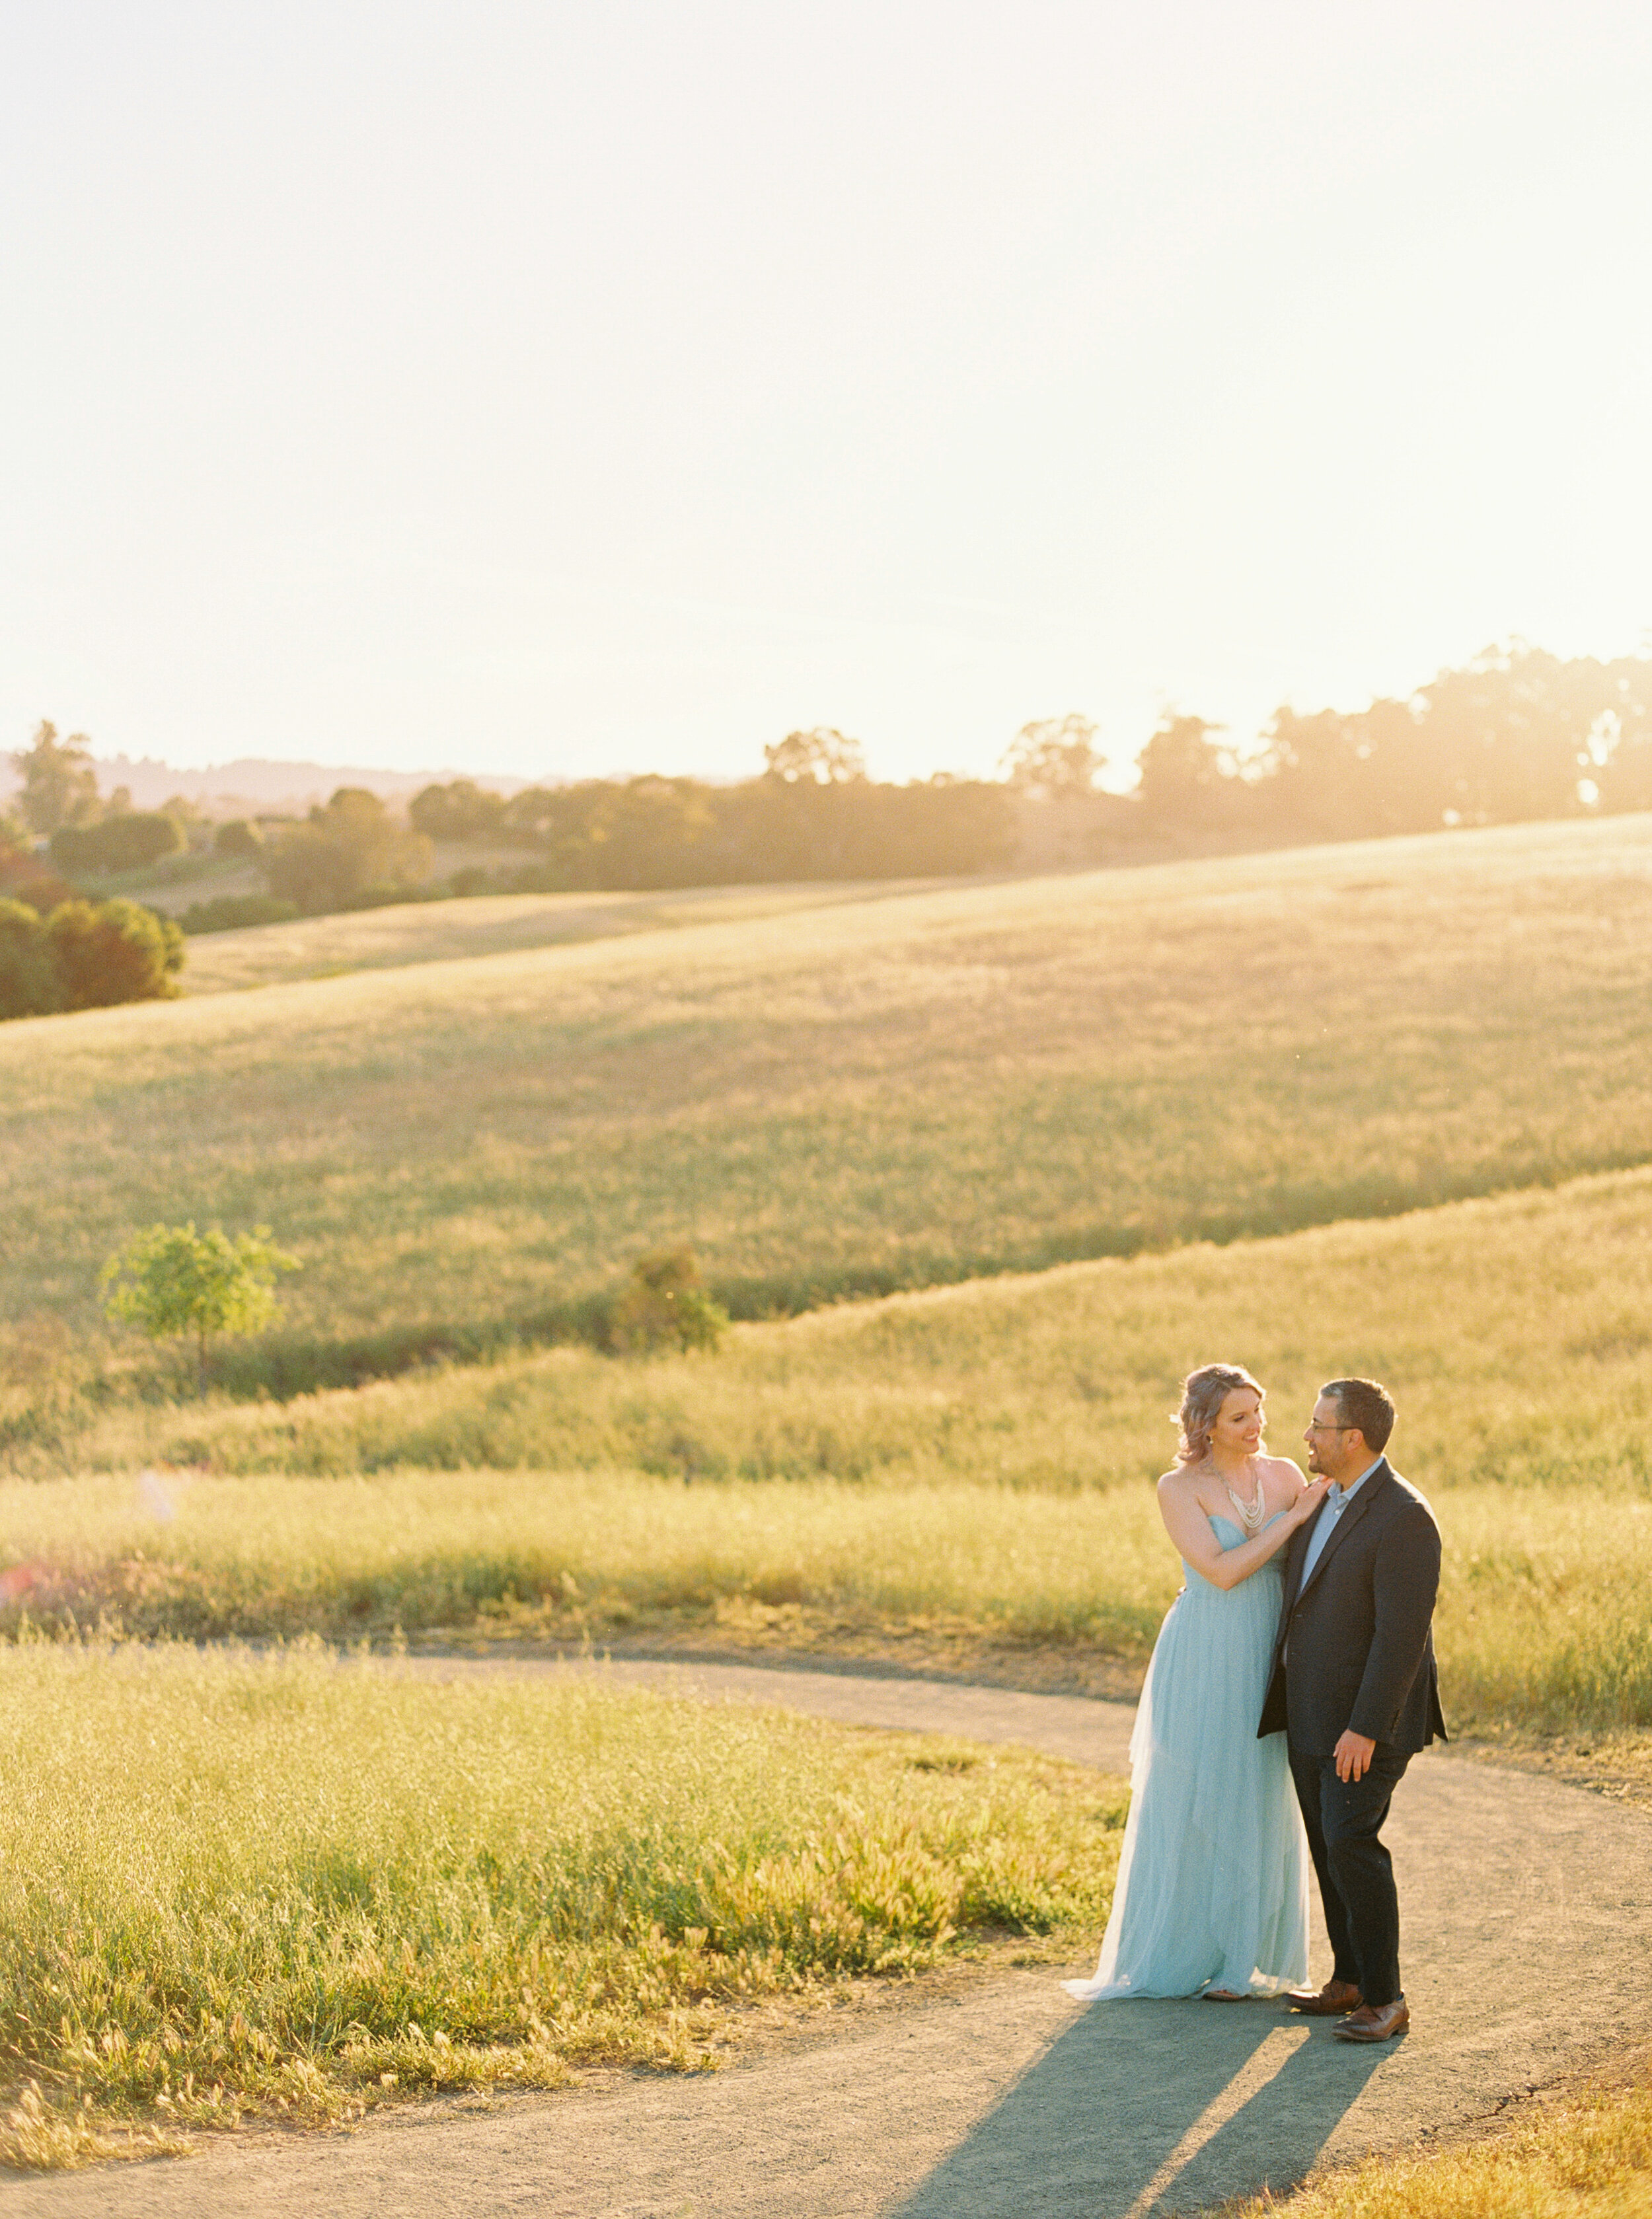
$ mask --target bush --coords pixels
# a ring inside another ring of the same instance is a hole
[[[0,1020],[176,996],[175,975],[183,962],[183,935],[175,923],[128,900],[92,903],[76,897],[57,904],[45,919],[28,904],[0,898]]]
[[[59,1008],[77,1010],[174,996],[178,991],[173,975],[183,967],[183,934],[175,922],[135,903],[117,899],[96,904],[78,899],[59,904],[45,922],[44,932],[55,972]]]
[[[182,849],[186,844],[186,835],[174,817],[158,811],[112,815],[90,825],[65,824],[53,834],[49,846],[53,860],[63,871],[102,875],[144,868]]]
[[[214,840],[214,849],[218,855],[230,858],[257,859],[262,856],[265,845],[262,830],[256,822],[245,818],[234,818],[218,825]]]
[[[0,1020],[46,1012],[59,1007],[57,980],[40,917],[32,907],[15,900],[0,898]]]
[[[237,896],[221,896],[190,904],[178,919],[183,934],[192,935],[289,922],[301,914],[295,903],[267,893]]]
[[[607,1336],[611,1347],[621,1353],[644,1353],[674,1343],[682,1350],[716,1350],[730,1322],[727,1312],[704,1290],[695,1258],[689,1250],[655,1252],[639,1260],[633,1269],[630,1283],[615,1300],[609,1314]]]

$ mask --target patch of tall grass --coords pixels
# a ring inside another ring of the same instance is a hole
[[[159,1459],[232,1472],[356,1473],[397,1469],[630,1469],[688,1480],[831,1477],[884,1483],[970,1482],[1061,1492],[1146,1482],[1170,1462],[1179,1380],[1196,1364],[1222,1354],[1246,1362],[1269,1386],[1275,1445],[1293,1452],[1320,1383],[1348,1371],[1386,1378],[1402,1406],[1395,1457],[1426,1489],[1475,1480],[1636,1489],[1652,1482],[1652,1172],[1636,1172],[1369,1223],[1349,1223],[1268,1240],[1069,1267],[829,1310],[734,1333],[715,1362],[674,1358],[621,1365],[570,1348],[289,1401],[78,1407],[42,1416],[36,1389],[22,1383],[0,1402],[0,1464],[24,1472],[131,1467]]]
[[[1643,1015],[1652,979],[1652,818],[1621,818],[941,891],[469,960],[456,960],[0,1028],[0,1316],[63,1321],[65,1377],[92,1380],[110,1354],[92,1304],[96,1268],[133,1228],[156,1221],[269,1224],[307,1263],[270,1377],[301,1384],[338,1344],[417,1328],[522,1327],[614,1280],[643,1249],[692,1245],[719,1298],[745,1317],[992,1271],[1363,1217],[1644,1161],[1652,1152],[1652,1078]]]
[[[203,1638],[378,1634],[479,1628],[598,1641],[672,1629],[724,1643],[880,1649],[917,1657],[1065,1656],[1077,1670],[1109,1661],[1140,1670],[1181,1576],[1148,1489],[1059,1496],[953,1485],[862,1489],[832,1482],[742,1482],[704,1489],[633,1475],[397,1475],[368,1481],[197,1478],[181,1489],[171,1522],[157,1520],[153,1489],[115,1479],[9,1485],[0,1490],[0,1548],[11,1563],[5,1622],[66,1626],[109,1619],[134,1632]],[[1652,1725],[1652,1631],[1643,1601],[1652,1579],[1652,1499],[1641,1495],[1481,1482],[1432,1491],[1447,1547],[1436,1631],[1449,1717],[1456,1727],[1547,1732]]]
[[[714,2061],[733,2006],[866,1973],[904,1973],[995,1932],[1043,1933],[1103,1918],[1116,1859],[1123,1790],[1033,1756],[831,1729],[785,1714],[676,1700],[590,1683],[432,1686],[313,1651],[265,1656],[22,1644],[0,1650],[0,2045],[22,2096],[0,2139],[0,2160],[67,2163],[109,2148],[108,2127],[140,2115],[180,2128],[231,2123],[241,2110],[334,2117],[390,2089],[556,2082],[581,2060],[633,2060],[694,2069]]]

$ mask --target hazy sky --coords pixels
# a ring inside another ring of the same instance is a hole
[[[1652,626],[1652,15],[1643,5],[1159,4],[555,0],[281,0],[276,4],[4,0],[0,83],[1,745],[20,745],[42,715],[116,750],[198,764],[245,753],[560,775],[637,768],[754,771],[764,742],[820,722],[858,736],[879,775],[991,767],[1023,720],[1082,709],[1127,758],[1167,700],[1251,731],[1276,702],[1358,704],[1517,632],[1565,652],[1633,650]]]

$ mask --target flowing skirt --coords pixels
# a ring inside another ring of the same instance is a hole
[[[1150,1663],[1131,1743],[1132,1798],[1113,1905],[1094,1979],[1063,1984],[1080,1999],[1193,1996],[1208,1986],[1264,1996],[1307,1981],[1308,1855],[1282,1733],[1256,1738],[1280,1604],[1280,1571],[1270,1563],[1229,1591],[1219,1590],[1194,1571],[1167,1615]]]

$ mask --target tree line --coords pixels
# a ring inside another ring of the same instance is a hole
[[[463,780],[426,788],[408,805],[411,825],[432,841],[485,842],[536,850],[539,859],[512,873],[522,890],[619,890],[774,880],[922,876],[976,872],[1010,862],[1016,845],[1013,815],[1002,785],[940,775],[900,786],[870,780],[858,745],[832,730],[794,733],[767,749],[764,774],[731,786],[655,775],[526,789],[506,799]]]
[[[899,785],[870,779],[860,745],[833,729],[799,730],[766,749],[763,773],[733,785],[655,775],[528,787],[506,799],[464,779],[426,786],[401,817],[368,790],[343,787],[298,823],[229,821],[212,836],[219,853],[257,864],[268,892],[219,898],[185,911],[185,929],[205,930],[438,895],[500,892],[624,891],[748,882],[915,878],[1138,859],[1652,808],[1652,658],[1563,659],[1521,644],[1485,653],[1404,699],[1380,699],[1356,712],[1281,708],[1248,745],[1196,715],[1167,712],[1139,754],[1133,792],[1104,792],[1096,725],[1078,713],[1023,726],[991,780],[936,776]],[[183,847],[193,804],[135,812],[121,792],[102,799],[84,735],[64,741],[46,724],[14,761],[22,774],[22,825],[0,815],[0,891],[36,911],[40,933],[10,917],[5,1007],[24,994],[58,996],[28,1006],[80,1007],[96,964],[53,950],[108,945],[108,998],[128,998],[140,975],[161,992],[177,966],[173,948],[139,961],[130,919],[52,919],[82,891],[73,881],[158,863]],[[437,848],[473,851],[437,880]]]
[[[1109,861],[1224,847],[1326,841],[1652,808],[1652,659],[1562,659],[1526,647],[1487,653],[1403,699],[1380,699],[1359,712],[1277,710],[1255,743],[1241,749],[1220,728],[1196,716],[1168,712],[1140,752],[1133,792],[1103,792],[1096,725],[1079,714],[1027,724],[1005,755],[995,781],[937,777],[898,786],[869,780],[859,747],[834,730],[797,731],[768,749],[763,775],[730,786],[654,776],[529,788],[506,799],[463,780],[428,786],[409,805],[410,824],[433,842],[533,848],[543,859],[514,869],[510,882],[524,890],[622,889],[741,881],[956,874],[1034,863],[1057,851],[1065,860]]]

